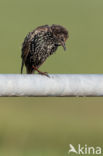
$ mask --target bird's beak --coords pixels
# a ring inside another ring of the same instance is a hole
[[[61,46],[65,49],[63,50],[66,51],[66,47],[65,42],[61,42]]]

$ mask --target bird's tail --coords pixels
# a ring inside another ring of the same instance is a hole
[[[24,61],[22,59],[21,70],[21,75],[23,72]]]
[[[26,66],[26,70],[27,74],[33,74],[34,73],[34,69],[27,65]],[[21,75],[23,73],[24,61],[22,59],[21,70]]]
[[[34,73],[34,69],[32,67],[28,66],[26,66],[26,70],[27,74],[33,74]]]

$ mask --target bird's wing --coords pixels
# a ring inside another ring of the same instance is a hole
[[[24,64],[30,51],[30,47],[32,43],[33,38],[34,40],[35,35],[36,35],[41,32],[47,32],[49,30],[50,32],[50,27],[47,25],[43,25],[45,26],[40,26],[36,28],[36,29],[29,33],[28,34],[25,38],[23,43],[22,46],[22,52],[21,56],[22,60],[21,71],[22,74]]]
[[[22,57],[24,61],[24,63],[29,53],[31,42],[32,40],[35,36],[36,35],[42,31],[46,33],[46,32],[50,31],[51,28],[47,25],[43,25],[45,26],[40,26],[36,28],[36,29],[31,32],[26,36],[22,45]]]
[[[30,50],[29,51],[30,47],[30,39],[31,33],[29,33],[25,38],[23,43],[22,46],[22,52],[21,56],[22,60],[21,69],[21,74],[23,71],[23,67],[25,62]]]
[[[40,26],[35,29],[34,32],[35,35],[41,32],[42,31],[46,32],[45,33],[51,30],[51,28],[47,25],[43,25],[45,26]]]
[[[22,46],[22,55],[21,56],[24,61],[24,63],[28,55],[30,47],[30,40],[29,42],[31,35],[30,34],[32,33],[29,33],[25,38],[23,43]]]
[[[36,29],[31,32],[26,36],[22,45],[22,52],[21,56],[22,60],[21,72],[22,74],[23,67],[28,55],[30,51],[31,43],[33,47],[34,45],[34,43],[32,42],[37,34],[42,33],[40,32],[44,32],[44,34],[48,32],[49,31],[51,31],[51,28],[47,25],[43,25],[45,26],[40,26],[36,28]],[[42,44],[37,47],[41,50],[43,49],[41,48],[45,45]]]

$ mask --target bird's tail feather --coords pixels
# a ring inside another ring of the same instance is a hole
[[[21,75],[23,72],[24,61],[22,61],[21,68]]]
[[[26,66],[26,70],[27,74],[33,74],[34,73],[34,69],[28,66]],[[22,61],[21,68],[21,75],[23,73],[24,61]]]

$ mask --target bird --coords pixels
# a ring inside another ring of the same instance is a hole
[[[22,63],[21,66],[21,75],[23,72],[23,68],[25,64],[27,74],[32,74],[36,71],[40,74],[45,75],[49,77],[48,74],[48,73],[39,71],[39,67],[45,62],[45,60],[57,50],[59,46],[62,46],[66,51],[66,47],[65,43],[69,36],[67,29],[60,25],[52,24],[54,25],[50,25],[52,26],[46,25],[40,26],[35,29],[31,32],[30,31],[24,39],[24,42],[22,43],[21,54]]]

